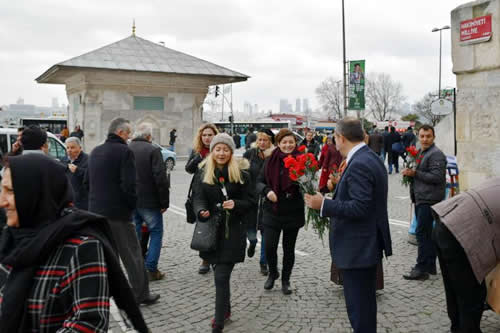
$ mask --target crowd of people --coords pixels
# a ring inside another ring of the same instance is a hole
[[[301,229],[305,224],[305,207],[313,208],[331,221],[329,239],[333,267],[341,273],[348,317],[355,333],[377,332],[377,278],[383,258],[393,254],[388,213],[388,175],[399,170],[399,157],[406,158],[405,148],[417,144],[419,148],[416,167],[401,170],[402,176],[411,178],[410,197],[416,206],[418,251],[415,265],[403,278],[424,281],[437,272],[436,259],[440,262],[452,332],[479,332],[485,297],[484,277],[496,264],[496,252],[483,248],[487,262],[479,260],[470,249],[479,245],[476,238],[463,236],[471,229],[470,220],[456,212],[458,197],[445,201],[446,157],[434,143],[435,135],[433,126],[422,125],[416,135],[410,127],[402,137],[394,128],[365,131],[359,119],[345,118],[337,123],[336,131],[323,139],[308,131],[302,143],[289,129],[282,129],[276,134],[268,129],[247,135],[243,157],[235,156],[241,140],[220,131],[212,124],[204,124],[198,129],[185,169],[192,176],[189,193],[192,202],[186,206],[196,223],[214,223],[213,248],[199,251],[201,262],[197,273],[206,274],[213,270],[215,290],[215,312],[210,325],[212,332],[222,332],[231,314],[231,275],[235,265],[255,255],[259,234],[261,243],[258,269],[265,278],[262,285],[265,290],[272,290],[281,277],[281,292],[286,297],[294,292],[291,282],[295,259],[295,246]],[[163,214],[170,205],[170,182],[160,149],[152,145],[152,127],[148,124],[140,124],[134,131],[128,119],[116,118],[110,122],[107,139],[88,154],[82,150],[82,134],[66,137],[67,158],[60,162],[48,156],[47,133],[35,126],[20,128],[11,152],[3,163],[0,200],[5,222],[0,239],[0,332],[7,332],[108,332],[110,296],[139,332],[149,332],[138,305],[155,304],[161,296],[150,292],[150,282],[165,279],[165,273],[157,269],[163,240]],[[289,156],[297,157],[305,152],[317,158],[320,170],[317,193],[303,195],[297,183],[292,181],[284,161]],[[493,210],[491,198],[498,195],[497,188],[489,184],[474,191]],[[281,236],[283,252],[281,272],[278,266],[278,248]],[[174,129],[170,135],[170,147],[174,148],[176,135]],[[460,271],[466,272],[459,280],[451,276]],[[499,214],[490,213],[489,225]],[[484,237],[494,237],[483,227]],[[484,214],[469,214],[479,220]],[[127,274],[120,268],[120,259]]]

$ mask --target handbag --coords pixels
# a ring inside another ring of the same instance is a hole
[[[189,189],[187,198],[185,203],[186,217],[186,222],[192,224],[196,222],[196,215],[194,211],[193,199],[192,194],[192,187],[194,179],[197,175],[194,175],[191,181]]]
[[[206,221],[196,221],[196,223],[191,243],[191,249],[198,251],[205,252],[215,251],[217,243],[217,233],[219,221],[221,216],[219,212],[217,212]]]

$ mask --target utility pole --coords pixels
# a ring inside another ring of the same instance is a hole
[[[222,108],[221,121],[224,121],[224,106],[225,102],[224,91],[224,85],[222,85]]]
[[[348,106],[347,89],[347,83],[348,83],[346,79],[347,74],[346,73],[346,64],[347,66],[346,57],[346,51],[345,30],[345,15],[344,4],[344,0],[342,0],[342,22],[343,44],[343,74],[344,96],[344,117],[347,117]]]

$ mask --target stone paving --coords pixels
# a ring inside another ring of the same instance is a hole
[[[346,312],[342,288],[329,281],[330,258],[327,239],[324,244],[313,231],[302,229],[299,234],[295,267],[290,281],[295,292],[290,296],[283,296],[279,280],[272,291],[264,291],[263,285],[266,278],[259,274],[258,250],[255,256],[236,266],[231,279],[231,291],[232,317],[224,332],[352,332]],[[189,246],[194,226],[185,223],[183,206],[190,178],[184,171],[184,162],[179,162],[172,174],[171,207],[165,215],[165,235],[159,269],[167,274],[164,280],[151,283],[152,292],[162,294],[159,304],[141,308],[152,332],[211,332],[209,324],[214,312],[215,292],[212,272],[201,276],[197,272],[200,261],[199,257]],[[393,243],[393,256],[384,261],[385,289],[378,292],[378,332],[449,332],[449,321],[446,315],[444,293],[441,276],[432,276],[428,281],[420,282],[403,280],[402,276],[415,263],[416,247],[407,243],[407,236],[410,207],[407,189],[400,185],[400,175],[390,175],[389,213]],[[489,311],[484,314],[482,324],[483,332],[500,332],[500,316]],[[115,321],[110,329],[114,332],[120,332]]]

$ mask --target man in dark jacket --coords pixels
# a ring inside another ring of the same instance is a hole
[[[315,156],[316,160],[318,159],[318,155],[320,151],[320,144],[314,140],[314,134],[312,131],[308,131],[310,132],[307,132],[305,138],[302,142],[301,145],[305,145],[307,150],[307,153],[311,153]]]
[[[75,131],[71,132],[69,136],[72,137],[77,137],[81,140],[82,140],[84,136],[84,132],[81,129],[79,125],[77,125],[74,130]]]
[[[389,175],[390,174],[392,174],[393,167],[394,165],[395,172],[399,174],[399,156],[401,152],[394,150],[394,144],[400,142],[401,138],[400,134],[396,131],[395,127],[391,126],[390,129],[391,130],[389,134],[386,138],[388,142],[386,146],[388,154]]]
[[[434,128],[429,125],[422,125],[419,130],[419,139],[422,148],[417,156],[416,163],[416,169],[407,169],[403,170],[403,176],[413,177],[414,180],[410,187],[410,193],[412,200],[415,204],[416,217],[418,222],[416,233],[418,244],[418,251],[417,262],[415,266],[404,278],[408,280],[426,280],[429,274],[436,275],[436,255],[435,248],[432,242],[432,237],[433,223],[434,219],[432,215],[431,206],[443,200],[445,196],[446,178],[446,167],[447,163],[446,156],[434,144],[435,135]]]
[[[368,145],[376,154],[380,156],[382,160],[385,158],[382,156],[382,152],[384,148],[384,140],[382,134],[375,130],[369,135],[369,141]]]
[[[246,150],[249,150],[251,148],[251,144],[257,140],[257,136],[256,135],[254,132],[254,128],[252,127],[251,127],[245,138],[245,146]]]
[[[321,209],[321,216],[330,217],[331,222],[330,233],[330,245],[333,262],[343,271],[345,300],[349,319],[355,333],[375,333],[377,328],[376,277],[377,264],[381,262],[384,251],[386,256],[392,255],[392,248],[387,207],[388,179],[384,165],[376,155],[364,144],[364,134],[360,120],[351,118],[345,118],[337,124],[335,139],[337,148],[346,159],[347,165],[339,182],[336,187],[332,200],[323,198],[321,194],[311,195],[305,194],[305,201],[307,206],[314,209]]]
[[[66,170],[66,174],[73,188],[74,200],[74,205],[78,208],[84,210],[88,210],[88,193],[87,189],[83,184],[84,179],[88,166],[88,155],[82,151],[81,142],[78,137],[71,137],[66,139],[65,146],[66,144],[67,156],[61,162],[65,164],[67,168]]]
[[[233,138],[236,148],[237,149],[241,148],[241,138],[239,134],[237,133],[236,132],[233,136]]]
[[[410,146],[415,145],[416,141],[416,137],[411,126],[407,128],[407,131],[403,134],[402,138],[402,142],[405,148],[407,148]]]
[[[171,151],[175,151],[175,142],[177,137],[176,133],[176,129],[174,127],[170,133],[170,138],[169,142],[170,148]]]
[[[129,147],[134,154],[136,162],[137,192],[138,199],[136,208],[133,214],[133,218],[136,228],[139,240],[141,240],[141,233],[142,223],[146,224],[150,234],[150,243],[145,262],[146,267],[150,281],[160,280],[164,278],[165,274],[158,270],[158,265],[163,237],[163,214],[169,206],[169,186],[167,177],[165,164],[163,160],[160,148],[156,147],[151,144],[152,138],[152,127],[147,124],[142,124],[136,129],[135,137],[130,144]]]
[[[155,303],[161,296],[150,294],[148,277],[144,265],[141,248],[137,236],[135,226],[132,221],[132,213],[136,206],[137,197],[136,192],[136,172],[134,155],[127,145],[127,141],[131,132],[131,126],[128,120],[121,118],[116,118],[111,121],[108,131],[108,137],[104,143],[94,148],[89,157],[88,170],[85,182],[89,189],[89,211],[107,217],[117,246],[118,254],[124,263],[134,295],[138,303],[149,304]]]

